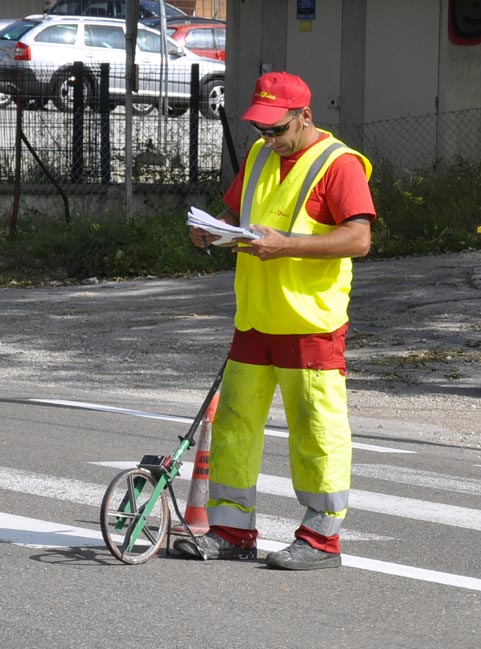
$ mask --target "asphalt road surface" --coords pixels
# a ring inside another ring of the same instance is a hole
[[[229,343],[234,305],[231,274],[33,289],[9,287],[0,290],[2,326],[0,333],[0,490],[0,553],[1,563],[0,620],[2,649],[103,649],[148,646],[173,649],[312,649],[332,647],[351,649],[479,649],[481,625],[481,454],[480,319],[479,252],[357,264],[351,312],[349,393],[354,446],[353,489],[343,537],[343,568],[336,570],[297,572],[267,570],[262,560],[269,548],[289,543],[302,513],[290,489],[285,422],[277,396],[266,431],[264,461],[258,487],[258,527],[261,533],[259,560],[250,563],[189,561],[163,554],[140,566],[121,565],[105,548],[99,530],[99,505],[108,483],[124,467],[134,465],[146,453],[166,453],[174,449],[180,435],[185,433],[225,356]],[[174,487],[183,508],[187,497],[194,455],[191,451]]]

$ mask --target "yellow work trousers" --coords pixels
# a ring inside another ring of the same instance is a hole
[[[292,482],[298,501],[307,508],[302,524],[325,536],[337,535],[346,512],[351,469],[351,433],[348,420],[345,378],[339,370],[295,369],[278,368],[273,365],[256,365],[229,360],[225,369],[217,411],[213,422],[210,460],[208,516],[210,525],[220,525],[248,529],[255,529],[256,486],[262,462],[265,426],[277,384],[281,391],[289,432],[289,453]]]

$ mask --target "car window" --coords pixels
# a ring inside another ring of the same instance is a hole
[[[185,40],[185,44],[187,48],[194,49],[215,49],[213,34],[212,29],[192,29],[187,35]]]
[[[0,32],[0,40],[6,40],[17,41],[26,33],[31,29],[41,23],[37,21],[22,20],[14,22],[3,28]]]
[[[82,15],[102,17],[125,17],[125,0],[58,0],[47,12],[55,15]]]
[[[156,53],[160,53],[161,50],[160,45],[160,33],[155,34],[148,31],[144,29],[138,29],[137,38],[137,45],[141,51],[145,52]]]
[[[85,45],[89,47],[93,47],[125,50],[125,37],[122,27],[116,27],[90,24],[86,23],[85,26]]]
[[[78,10],[78,0],[65,0],[60,2],[59,2],[49,10],[49,13],[60,15],[76,15]]]
[[[39,42],[61,44],[74,44],[77,36],[77,25],[60,24],[62,25],[52,25],[44,29],[34,38],[35,42]]]
[[[226,30],[224,29],[215,29],[214,31],[215,35],[215,39],[217,43],[217,49],[224,50],[226,46]]]

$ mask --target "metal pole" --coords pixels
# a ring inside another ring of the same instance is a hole
[[[132,119],[133,115],[132,106],[132,95],[135,88],[136,90],[135,56],[137,36],[137,26],[139,15],[139,0],[130,0],[126,5],[126,61],[125,84],[126,88],[125,99],[125,207],[126,215],[130,216],[132,208],[132,191],[133,169],[132,138]]]
[[[21,143],[23,104],[23,100],[17,91],[16,100],[16,123],[15,146],[15,168],[14,193],[9,232],[9,236],[12,237],[16,234],[20,198],[21,178]]]
[[[159,12],[161,20],[160,27],[160,78],[158,116],[158,151],[162,153],[164,143],[166,142],[168,113],[168,47],[166,33],[166,17],[164,0],[159,0]]]

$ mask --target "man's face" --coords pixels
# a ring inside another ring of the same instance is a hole
[[[289,110],[284,117],[274,124],[265,124],[254,122],[250,122],[256,131],[265,139],[266,146],[270,147],[279,155],[284,156],[288,156],[304,148],[303,136],[302,115],[303,109]]]

